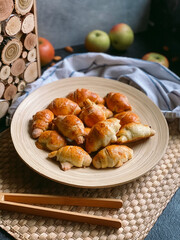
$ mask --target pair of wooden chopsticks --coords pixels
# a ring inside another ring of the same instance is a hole
[[[77,197],[57,196],[46,195],[30,194],[6,193],[0,193],[0,209],[5,210],[24,213],[29,214],[55,218],[70,221],[87,223],[91,224],[107,226],[117,228],[121,228],[121,223],[119,219],[115,219],[106,217],[91,215],[56,209],[32,205],[30,204],[42,204],[59,205],[86,206],[91,207],[114,208],[122,208],[122,201],[118,199],[94,198],[81,198]]]

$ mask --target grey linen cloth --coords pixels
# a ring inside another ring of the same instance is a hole
[[[90,76],[94,76],[112,79],[125,83],[134,87],[145,93],[160,109],[166,118],[180,118],[180,78],[170,70],[160,64],[133,58],[112,56],[104,53],[83,53],[81,54],[72,54],[45,71],[39,79],[27,85],[22,96],[13,102],[8,111],[9,117],[11,119],[16,109],[23,100],[32,92],[36,89],[44,85],[55,81],[59,81],[64,78]]]

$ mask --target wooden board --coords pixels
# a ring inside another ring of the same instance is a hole
[[[54,181],[77,187],[88,188],[98,188],[111,187],[129,182],[139,177],[144,174],[157,164],[165,152],[168,142],[168,127],[165,118],[159,109],[145,94],[130,86],[119,82],[118,81],[95,77],[74,77],[76,78],[63,79],[46,85],[38,89],[28,96],[20,105],[16,111],[12,120],[11,129],[11,135],[16,150],[24,162],[36,172]],[[103,97],[109,92],[120,92],[127,96],[134,112],[138,114],[142,123],[151,125],[156,132],[155,136],[151,137],[151,138],[133,145],[134,154],[133,158],[126,163],[121,168],[98,170],[92,167],[80,169],[74,168],[65,172],[60,169],[58,162],[47,158],[47,152],[39,149],[35,146],[35,141],[30,137],[29,126],[30,121],[35,113],[43,109],[55,98],[60,97],[65,97],[70,91],[74,91],[78,88],[86,88],[97,93]]]

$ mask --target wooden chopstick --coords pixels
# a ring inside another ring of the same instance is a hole
[[[19,212],[41,216],[48,217],[57,218],[63,220],[67,220],[77,222],[82,222],[91,224],[107,226],[115,228],[121,228],[121,223],[119,219],[116,219],[99,216],[73,212],[56,209],[30,205],[31,204],[26,204],[22,203],[24,199],[26,203],[52,204],[65,205],[87,206],[104,207],[111,207],[113,203],[117,202],[116,209],[122,206],[121,200],[117,199],[109,199],[83,198],[65,197],[57,196],[44,195],[22,194],[16,194],[2,193],[0,196],[0,209],[5,210]]]
[[[18,202],[20,203],[39,204],[46,204],[61,205],[65,205],[84,206],[96,207],[115,208],[121,208],[122,206],[122,202],[120,199],[102,198],[85,198],[77,197],[61,196],[51,195],[31,194],[27,194],[9,193],[2,193],[4,194],[0,194],[0,196],[3,195],[4,201]]]

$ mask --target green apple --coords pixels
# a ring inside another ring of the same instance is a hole
[[[88,51],[93,52],[105,52],[109,49],[110,45],[110,40],[109,36],[106,32],[99,30],[94,30],[90,32],[89,32],[85,39],[85,46]]]
[[[155,52],[148,52],[150,53],[146,53],[142,58],[144,60],[155,62],[159,63],[163,65],[168,68],[169,66],[169,62],[166,56],[163,55]]]
[[[121,51],[126,50],[127,50],[129,46],[133,43],[134,39],[134,33],[130,26],[124,23],[120,23],[115,25],[114,25],[110,31],[109,34],[112,46],[117,50]]]

